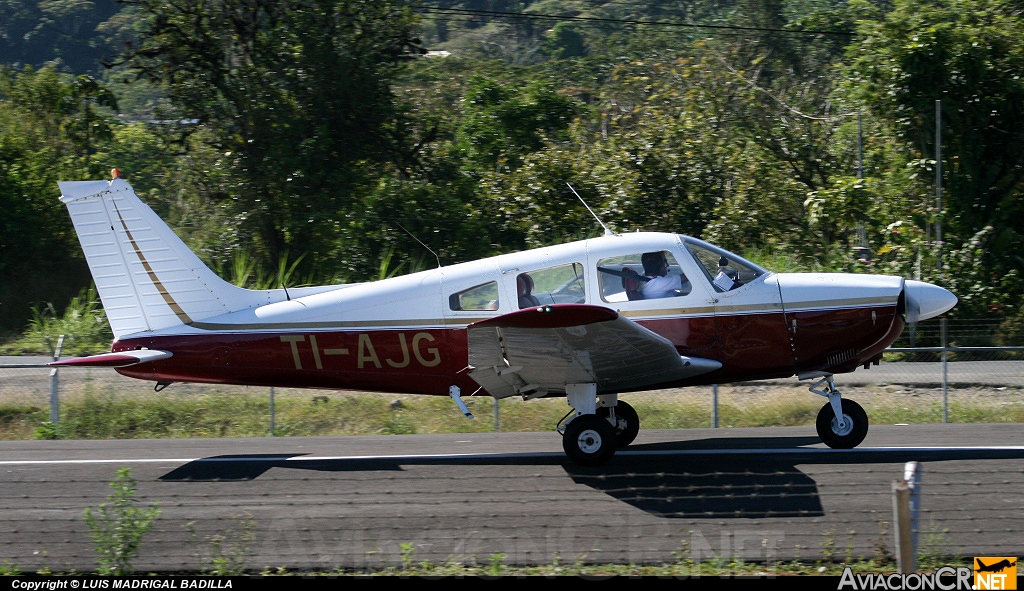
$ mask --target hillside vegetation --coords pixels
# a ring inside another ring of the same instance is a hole
[[[1024,188],[1024,28],[1020,2],[1009,0],[697,0],[693,2],[368,0],[171,3],[60,0],[41,3],[0,2],[0,277],[0,330],[15,337],[35,318],[56,317],[91,283],[67,215],[57,200],[57,180],[106,178],[115,166],[204,259],[235,283],[252,286],[367,280],[435,265],[423,242],[446,264],[600,233],[601,229],[566,185],[571,183],[606,224],[616,231],[652,230],[688,233],[790,268],[884,272],[931,281],[950,289],[960,297],[952,318],[1012,321],[1021,315],[1021,193]]]

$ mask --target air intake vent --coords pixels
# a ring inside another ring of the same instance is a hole
[[[839,365],[854,358],[856,351],[853,349],[849,349],[831,354],[827,357],[827,364],[829,367]]]

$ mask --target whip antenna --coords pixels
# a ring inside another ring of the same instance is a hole
[[[437,254],[428,246],[403,226],[396,221],[394,223],[397,225],[411,237],[415,240],[428,251],[435,256],[436,261],[437,259],[438,268],[441,268],[440,260]]]
[[[583,199],[567,181],[567,185],[573,193],[573,194],[577,196],[586,208],[602,227],[604,230],[606,236],[613,234],[609,229],[600,219],[587,204]]]

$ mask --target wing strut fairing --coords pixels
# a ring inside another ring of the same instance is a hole
[[[550,393],[565,394],[567,384],[594,383],[600,393],[632,390],[687,378],[719,369],[722,363],[714,360],[681,356],[670,341],[607,308],[580,304],[565,304],[524,309],[467,326],[470,377],[497,399],[511,396],[540,397]]]

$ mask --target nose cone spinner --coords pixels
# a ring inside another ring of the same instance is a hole
[[[955,306],[958,300],[953,293],[941,287],[920,281],[905,280],[906,312],[907,321],[911,323],[931,318],[940,315]]]

